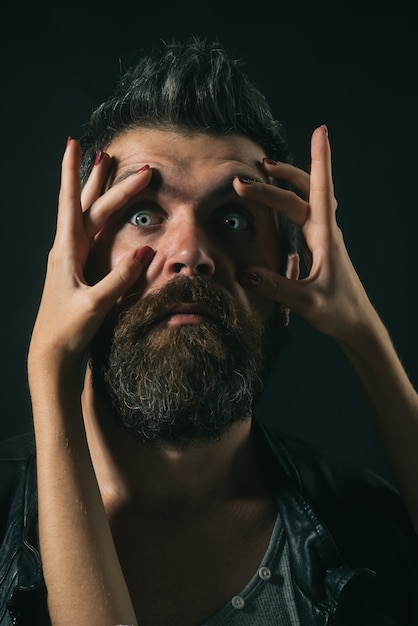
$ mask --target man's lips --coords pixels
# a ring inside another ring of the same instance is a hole
[[[203,306],[198,303],[178,303],[172,307],[161,317],[159,321],[162,321],[172,325],[193,324],[198,324],[214,320],[213,315]]]

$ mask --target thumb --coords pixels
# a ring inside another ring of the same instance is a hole
[[[310,296],[302,285],[303,280],[299,281],[292,278],[288,278],[279,274],[273,270],[263,267],[255,266],[251,266],[242,271],[239,277],[240,284],[244,287],[256,292],[262,296],[279,303],[299,314],[305,311],[309,304]]]
[[[105,311],[111,308],[119,297],[124,295],[129,287],[131,287],[145,270],[151,261],[155,253],[153,249],[148,246],[144,246],[136,251],[133,255],[129,253],[124,255],[115,267],[102,279],[93,287],[97,300]]]

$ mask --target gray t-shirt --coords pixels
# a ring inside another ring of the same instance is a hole
[[[267,550],[256,573],[239,595],[234,596],[229,603],[209,619],[206,620],[202,626],[272,626],[276,625],[285,626],[300,626],[301,622],[296,605],[293,587],[293,581],[290,568],[288,548],[285,533],[278,514],[276,520]]]

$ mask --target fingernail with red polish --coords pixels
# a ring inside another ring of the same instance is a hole
[[[264,157],[263,160],[263,162],[268,164],[271,165],[278,165],[279,163],[279,161],[274,160],[268,157]]]
[[[135,259],[138,263],[145,264],[151,261],[151,260],[154,255],[154,251],[151,247],[147,246],[145,246],[138,250],[137,250],[134,256]]]
[[[149,169],[149,165],[147,164],[145,165],[144,165],[138,169],[135,173],[138,174],[148,169]]]
[[[102,150],[99,149],[96,154],[95,163],[96,167],[101,162],[103,154]]]
[[[240,282],[243,286],[250,287],[256,287],[260,284],[261,280],[260,275],[255,272],[248,271],[244,271],[240,276]]]

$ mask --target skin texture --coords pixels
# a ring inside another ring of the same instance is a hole
[[[237,527],[225,527],[226,545],[239,527],[251,546],[255,535],[262,538],[251,552],[250,562],[237,564],[244,578],[237,581],[238,591],[265,550],[274,517],[270,494],[250,438],[250,419],[234,426],[219,442],[205,448],[191,447],[181,450],[143,446],[115,428],[110,408],[93,391],[88,370],[81,398],[78,386],[84,351],[110,311],[163,286],[178,275],[204,274],[248,309],[257,311],[267,323],[278,301],[309,321],[316,329],[332,336],[346,353],[364,389],[372,417],[385,446],[413,525],[418,529],[418,510],[416,444],[418,437],[418,398],[400,363],[387,332],[371,304],[352,265],[335,219],[336,204],[332,181],[330,147],[326,127],[318,127],[312,135],[310,176],[292,165],[267,162],[261,149],[246,138],[184,135],[174,131],[131,130],[110,144],[82,192],[79,179],[80,147],[71,140],[64,155],[56,238],[50,254],[45,286],[27,360],[38,453],[40,542],[53,626],[82,622],[99,626],[121,623],[176,624],[173,603],[163,597],[160,619],[151,620],[153,605],[137,598],[127,551],[137,556],[126,524],[127,543],[118,534],[118,519],[133,519],[150,543],[159,539],[151,531],[165,511],[184,510],[184,519],[173,520],[179,545],[191,537],[190,561],[201,545],[194,541],[187,520],[208,520],[205,532],[218,546],[223,538],[215,519],[238,519]],[[311,262],[310,275],[298,281],[298,258],[290,258],[286,277],[277,272],[282,262],[271,212],[280,210],[301,227]],[[197,593],[195,612],[187,617],[176,615],[182,625],[199,623],[225,602],[220,590],[212,600],[193,589],[194,571],[185,583],[188,597]],[[202,323],[204,316],[182,310],[172,315],[167,324]],[[231,227],[231,215],[244,212],[253,226],[237,231]],[[300,191],[300,195],[271,185],[271,177],[286,180]],[[131,220],[137,210],[147,210],[144,228],[137,228]],[[75,584],[81,565],[84,573],[82,590]],[[62,545],[72,546],[64,555]]]

